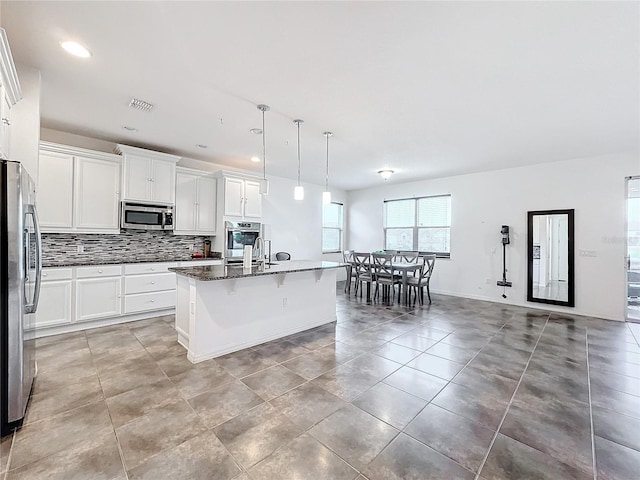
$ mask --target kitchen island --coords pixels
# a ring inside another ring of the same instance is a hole
[[[287,261],[279,263],[253,266],[249,269],[228,265],[177,268],[171,268],[177,275],[176,329],[178,333],[178,340],[188,351],[187,357],[191,362],[196,363],[329,323],[336,321],[336,273],[344,264],[333,262],[305,261]]]

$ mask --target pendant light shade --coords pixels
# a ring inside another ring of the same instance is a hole
[[[297,184],[294,190],[294,199],[300,201],[304,199],[304,189],[300,182],[301,174],[300,176],[301,168],[300,143],[300,126],[303,122],[303,120],[297,119],[293,121],[297,126],[297,149],[298,165]]]
[[[260,104],[256,107],[262,112],[262,135],[263,157],[263,178],[260,182],[260,194],[264,195],[268,195],[269,191],[269,183],[266,177],[266,154],[265,121],[265,112],[270,110],[269,106],[264,104]]]
[[[328,182],[329,180],[329,137],[333,135],[333,133],[329,131],[323,133],[326,138],[326,168],[325,185],[325,189],[322,196],[322,200],[325,205],[331,203],[331,193],[329,190]]]

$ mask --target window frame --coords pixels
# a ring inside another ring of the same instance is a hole
[[[339,205],[341,210],[340,214],[341,222],[340,227],[325,227],[324,222],[324,210],[325,206],[323,203],[322,218],[322,227],[321,244],[322,254],[342,253],[344,222],[344,204],[341,202],[335,202],[333,201],[328,204],[331,205]],[[339,235],[338,250],[325,250],[324,241],[324,230],[337,230]]]
[[[427,227],[418,225],[419,211],[418,204],[419,200],[430,198],[449,197],[449,204],[451,208],[451,194],[440,194],[436,195],[430,195],[406,198],[389,199],[383,201],[383,222],[384,250],[388,249],[387,240],[387,230],[403,230],[412,229],[412,248],[407,250],[416,251],[421,255],[435,254],[437,258],[451,258],[451,225],[435,226],[431,226]],[[442,252],[420,251],[417,250],[420,229],[446,229],[449,228],[449,252]],[[387,227],[387,213],[386,204],[391,202],[402,201],[406,201],[411,200],[415,202],[414,213],[413,226],[397,227]]]

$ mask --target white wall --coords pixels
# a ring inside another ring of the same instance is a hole
[[[561,311],[623,321],[626,296],[625,273],[625,177],[640,174],[640,161],[633,154],[613,154],[604,156],[579,159],[402,184],[388,184],[380,187],[348,192],[349,225],[348,248],[367,251],[383,248],[383,200],[388,199],[451,193],[452,199],[451,260],[437,260],[431,285],[435,292]],[[575,209],[575,247],[576,305],[573,309],[526,302],[527,254],[527,210]],[[502,288],[495,285],[502,275],[502,255],[500,241],[500,226],[511,225],[511,243],[507,248],[508,280],[513,282],[513,288],[507,289],[507,301],[501,298]],[[579,250],[594,250],[597,257],[580,257]]]
[[[40,137],[40,109],[41,77],[39,71],[31,67],[17,64],[16,68],[22,92],[23,98],[12,107],[11,114],[10,140],[10,158],[21,162],[36,182],[38,177],[38,153]]]

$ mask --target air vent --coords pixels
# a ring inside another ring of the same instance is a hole
[[[151,111],[151,110],[154,106],[154,105],[145,101],[139,99],[133,98],[130,103],[129,106],[132,108],[147,112]]]

